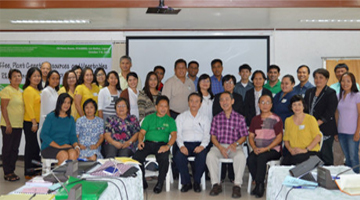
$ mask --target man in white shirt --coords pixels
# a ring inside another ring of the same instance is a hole
[[[119,74],[121,90],[125,90],[127,87],[128,89],[127,76],[130,72],[130,70],[132,66],[132,61],[130,57],[125,55],[120,58],[120,67],[121,71]],[[137,88],[138,90],[142,90],[142,85],[140,77],[139,76],[138,81]]]
[[[202,96],[197,93],[191,93],[188,97],[189,110],[182,113],[176,118],[177,132],[178,133],[176,141],[177,144],[180,149],[174,156],[175,163],[180,172],[182,188],[181,187],[181,192],[186,192],[192,188],[192,184],[190,178],[188,167],[188,156],[195,156],[195,161],[193,170],[194,184],[194,192],[201,192],[200,183],[201,177],[205,170],[206,164],[206,158],[207,152],[205,148],[209,144],[210,138],[210,122],[208,117],[198,111],[201,105],[202,101]]]
[[[49,72],[52,70],[51,65],[48,61],[44,61],[46,62],[43,62],[40,68],[42,75],[42,87],[45,88],[46,80]]]

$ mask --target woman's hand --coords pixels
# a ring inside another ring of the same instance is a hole
[[[129,140],[125,142],[124,142],[122,146],[122,149],[124,149],[130,146],[130,140]]]
[[[38,129],[38,124],[33,124],[31,130],[32,132],[36,132]]]
[[[353,137],[353,139],[355,142],[359,141],[360,137],[360,133],[355,133]]]
[[[295,152],[295,155],[299,154],[306,153],[309,151],[305,149],[303,149],[296,147],[297,148],[293,148]]]
[[[6,130],[5,133],[7,134],[11,134],[12,132],[12,128],[11,124],[7,124],[6,126]]]
[[[338,135],[334,135],[334,140],[337,142],[339,142],[338,137]]]
[[[269,150],[266,148],[255,148],[254,151],[255,154],[258,155],[264,152],[265,152]]]
[[[90,145],[90,149],[93,150],[98,148],[97,145]]]
[[[81,144],[79,144],[79,146],[81,150],[85,150],[86,148],[87,147]]]
[[[72,146],[68,144],[63,144],[65,145],[62,145],[59,147],[63,149],[64,148],[72,148]]]

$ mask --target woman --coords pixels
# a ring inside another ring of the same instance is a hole
[[[105,87],[106,79],[106,73],[104,69],[100,67],[96,69],[94,73],[95,79],[96,77],[95,82],[99,88],[99,89],[103,89],[101,88]]]
[[[55,109],[58,96],[57,90],[58,91],[59,89],[60,75],[57,70],[53,70],[49,72],[46,80],[45,87],[42,91],[41,96],[41,102],[40,117],[39,130],[41,131],[42,126],[44,122],[46,115],[48,114]]]
[[[116,71],[112,71],[107,74],[107,76],[105,86],[107,86],[100,90],[98,100],[99,113],[99,117],[103,119],[105,121],[107,117],[115,115],[116,113],[114,109],[115,102],[117,98],[119,98],[121,91],[119,77],[118,73]]]
[[[261,114],[256,116],[252,119],[251,124],[249,128],[249,143],[253,150],[250,154],[247,159],[247,164],[252,177],[255,181],[256,185],[255,189],[250,193],[258,198],[261,198],[264,193],[264,183],[266,171],[266,163],[271,160],[275,160],[280,158],[281,154],[281,144],[283,132],[283,124],[281,118],[277,115],[271,112],[272,104],[272,97],[269,95],[262,95],[259,99],[258,105],[261,111]]]
[[[88,99],[93,99],[96,103],[98,100],[99,87],[94,82],[94,77],[92,69],[88,67],[85,67],[81,74],[79,81],[79,85],[76,87],[75,92],[75,103],[76,109],[78,113],[78,117],[84,116],[83,110],[82,110],[84,102]]]
[[[295,165],[307,160],[310,156],[315,155],[319,155],[320,148],[321,134],[316,120],[313,116],[304,113],[305,106],[305,102],[301,95],[295,95],[290,99],[290,103],[291,109],[294,114],[290,117],[285,120],[285,132],[283,140],[286,147],[290,153],[283,157],[282,165]]]
[[[338,134],[338,138],[336,135],[334,139],[339,141],[346,158],[345,165],[350,167],[354,167],[359,164],[359,158],[358,153],[359,149],[360,127],[360,95],[359,91],[356,86],[356,81],[355,77],[352,73],[348,72],[342,75],[340,80],[341,88],[340,87],[339,101],[335,115],[335,118],[337,122]],[[359,173],[359,167],[353,168],[354,172]]]
[[[157,75],[153,72],[149,72],[147,75],[145,85],[142,91],[139,92],[138,100],[137,101],[139,113],[139,121],[140,121],[148,115],[154,113],[155,113],[156,109],[155,106],[156,98],[161,95],[161,92],[157,90],[158,83],[158,79]]]
[[[75,89],[77,85],[77,77],[75,72],[71,70],[69,70],[64,74],[63,81],[63,87],[60,88],[58,92],[59,95],[63,93],[67,93],[74,99],[74,95]],[[72,105],[71,106],[71,116],[73,116],[76,122],[78,114],[75,106],[75,102],[73,101]]]
[[[97,111],[97,106],[95,100],[89,99],[84,102],[84,106],[83,108],[85,115],[77,120],[76,125],[76,133],[78,137],[78,141],[80,148],[80,158],[85,158],[91,160],[95,160],[98,158],[102,158],[100,151],[101,145],[104,139],[103,137],[104,129],[104,121],[100,117],[96,117],[95,114]]]
[[[76,160],[78,157],[80,152],[80,148],[78,145],[75,128],[75,123],[74,119],[71,115],[71,109],[72,99],[69,94],[65,93],[59,95],[57,101],[55,110],[47,115],[43,126],[41,132],[40,136],[42,141],[41,148],[41,154],[43,158],[50,158],[58,160],[58,165],[62,164],[65,160]]]
[[[73,66],[71,70],[75,72],[77,80],[78,81],[79,80],[82,72],[82,68],[78,65],[74,65],[76,66]]]
[[[246,92],[244,104],[244,108],[247,126],[250,126],[251,121],[253,117],[260,114],[260,109],[258,104],[260,96],[264,95],[268,95],[272,97],[272,95],[271,91],[265,88],[263,88],[266,78],[265,74],[261,70],[257,70],[252,74],[251,81],[253,82],[254,88],[251,89]]]
[[[10,69],[8,75],[9,80],[10,84],[3,89],[0,93],[1,101],[1,113],[2,115],[0,124],[3,137],[2,155],[4,178],[7,181],[16,181],[20,179],[14,172],[15,171],[16,163],[18,157],[19,147],[21,139],[23,125],[24,111],[23,91],[19,87],[22,80],[22,75],[20,70],[16,69]]]
[[[36,67],[31,67],[28,71],[26,75],[26,79],[23,88],[23,96],[25,108],[24,119],[23,127],[25,136],[25,150],[24,161],[25,179],[31,179],[35,174],[32,169],[36,167],[36,165],[32,164],[32,160],[40,161],[39,151],[40,152],[38,140],[37,136],[37,132],[40,119],[41,96],[42,84],[42,74],[40,70]]]
[[[293,76],[291,75],[286,75],[282,78],[281,85],[281,91],[275,95],[273,102],[273,112],[279,116],[281,117],[282,121],[285,121],[285,119],[293,114],[291,110],[289,109],[288,108],[290,103],[290,99],[296,94],[293,90],[293,88],[295,84],[295,80]]]
[[[129,102],[130,106],[129,110],[128,110],[131,115],[135,115],[138,119],[139,117],[139,113],[137,101],[139,93],[138,89],[137,88],[138,81],[138,77],[136,73],[134,72],[129,72],[127,76],[128,88],[122,91],[120,95],[120,97],[125,99]]]
[[[120,98],[115,101],[116,116],[112,116],[108,117],[105,121],[105,132],[104,136],[106,141],[105,150],[105,158],[122,157],[129,157],[133,155],[135,151],[137,145],[136,144],[137,139],[140,128],[139,123],[135,115],[129,115],[129,104],[126,99]]]
[[[308,108],[305,112],[315,117],[321,132],[324,134],[323,141],[323,145],[321,151],[321,159],[324,161],[325,165],[333,165],[333,155],[332,148],[334,137],[337,133],[337,130],[335,118],[335,112],[337,107],[338,101],[335,90],[334,90],[327,86],[327,84],[329,77],[329,72],[325,69],[321,68],[313,71],[314,82],[316,87],[308,89],[305,94],[305,102]]]
[[[210,76],[206,74],[202,74],[199,78],[198,81],[197,90],[199,94],[203,97],[203,99],[199,112],[209,117],[211,123],[212,119],[212,109],[214,96],[211,89],[211,80]]]

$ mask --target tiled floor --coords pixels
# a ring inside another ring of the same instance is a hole
[[[154,194],[152,190],[156,183],[156,181],[149,181],[149,187],[144,195],[145,199],[150,200],[183,200],[181,199],[188,200],[217,200],[215,199],[224,200],[229,200],[234,198],[231,198],[232,188],[233,185],[227,180],[223,185],[223,192],[217,196],[213,197],[209,195],[210,189],[210,183],[208,180],[206,183],[206,191],[202,191],[201,193],[196,193],[192,190],[186,193],[182,193],[177,189],[178,183],[176,179],[171,186],[170,192],[163,192],[159,194]],[[23,175],[24,165],[24,161],[18,161],[15,173],[20,176],[21,180],[14,182],[8,182],[3,179],[3,171],[1,167],[0,171],[0,195],[6,194],[20,187],[25,184],[25,180]],[[239,199],[247,200],[258,199],[253,196],[251,196],[246,192],[247,188],[248,172],[246,172],[244,176],[244,181],[243,186],[241,192],[243,196]],[[265,199],[265,195],[259,200]]]

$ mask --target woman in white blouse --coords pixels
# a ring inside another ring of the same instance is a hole
[[[138,75],[134,72],[130,72],[127,76],[128,88],[122,91],[120,95],[121,98],[123,98],[127,99],[130,104],[130,113],[131,115],[135,115],[138,119],[139,117],[139,113],[137,101],[138,99],[139,92],[137,88],[138,80]]]
[[[198,92],[203,98],[202,104],[199,110],[199,112],[209,117],[210,123],[212,120],[212,116],[213,118],[212,112],[213,100],[214,96],[211,89],[211,80],[209,75],[207,74],[203,74],[199,77],[198,81],[197,90]]]
[[[105,82],[105,87],[100,90],[98,98],[98,103],[99,117],[105,120],[110,116],[116,115],[116,112],[114,108],[116,99],[118,99],[121,93],[121,91],[119,77],[118,73],[115,71],[110,71],[107,75]]]

